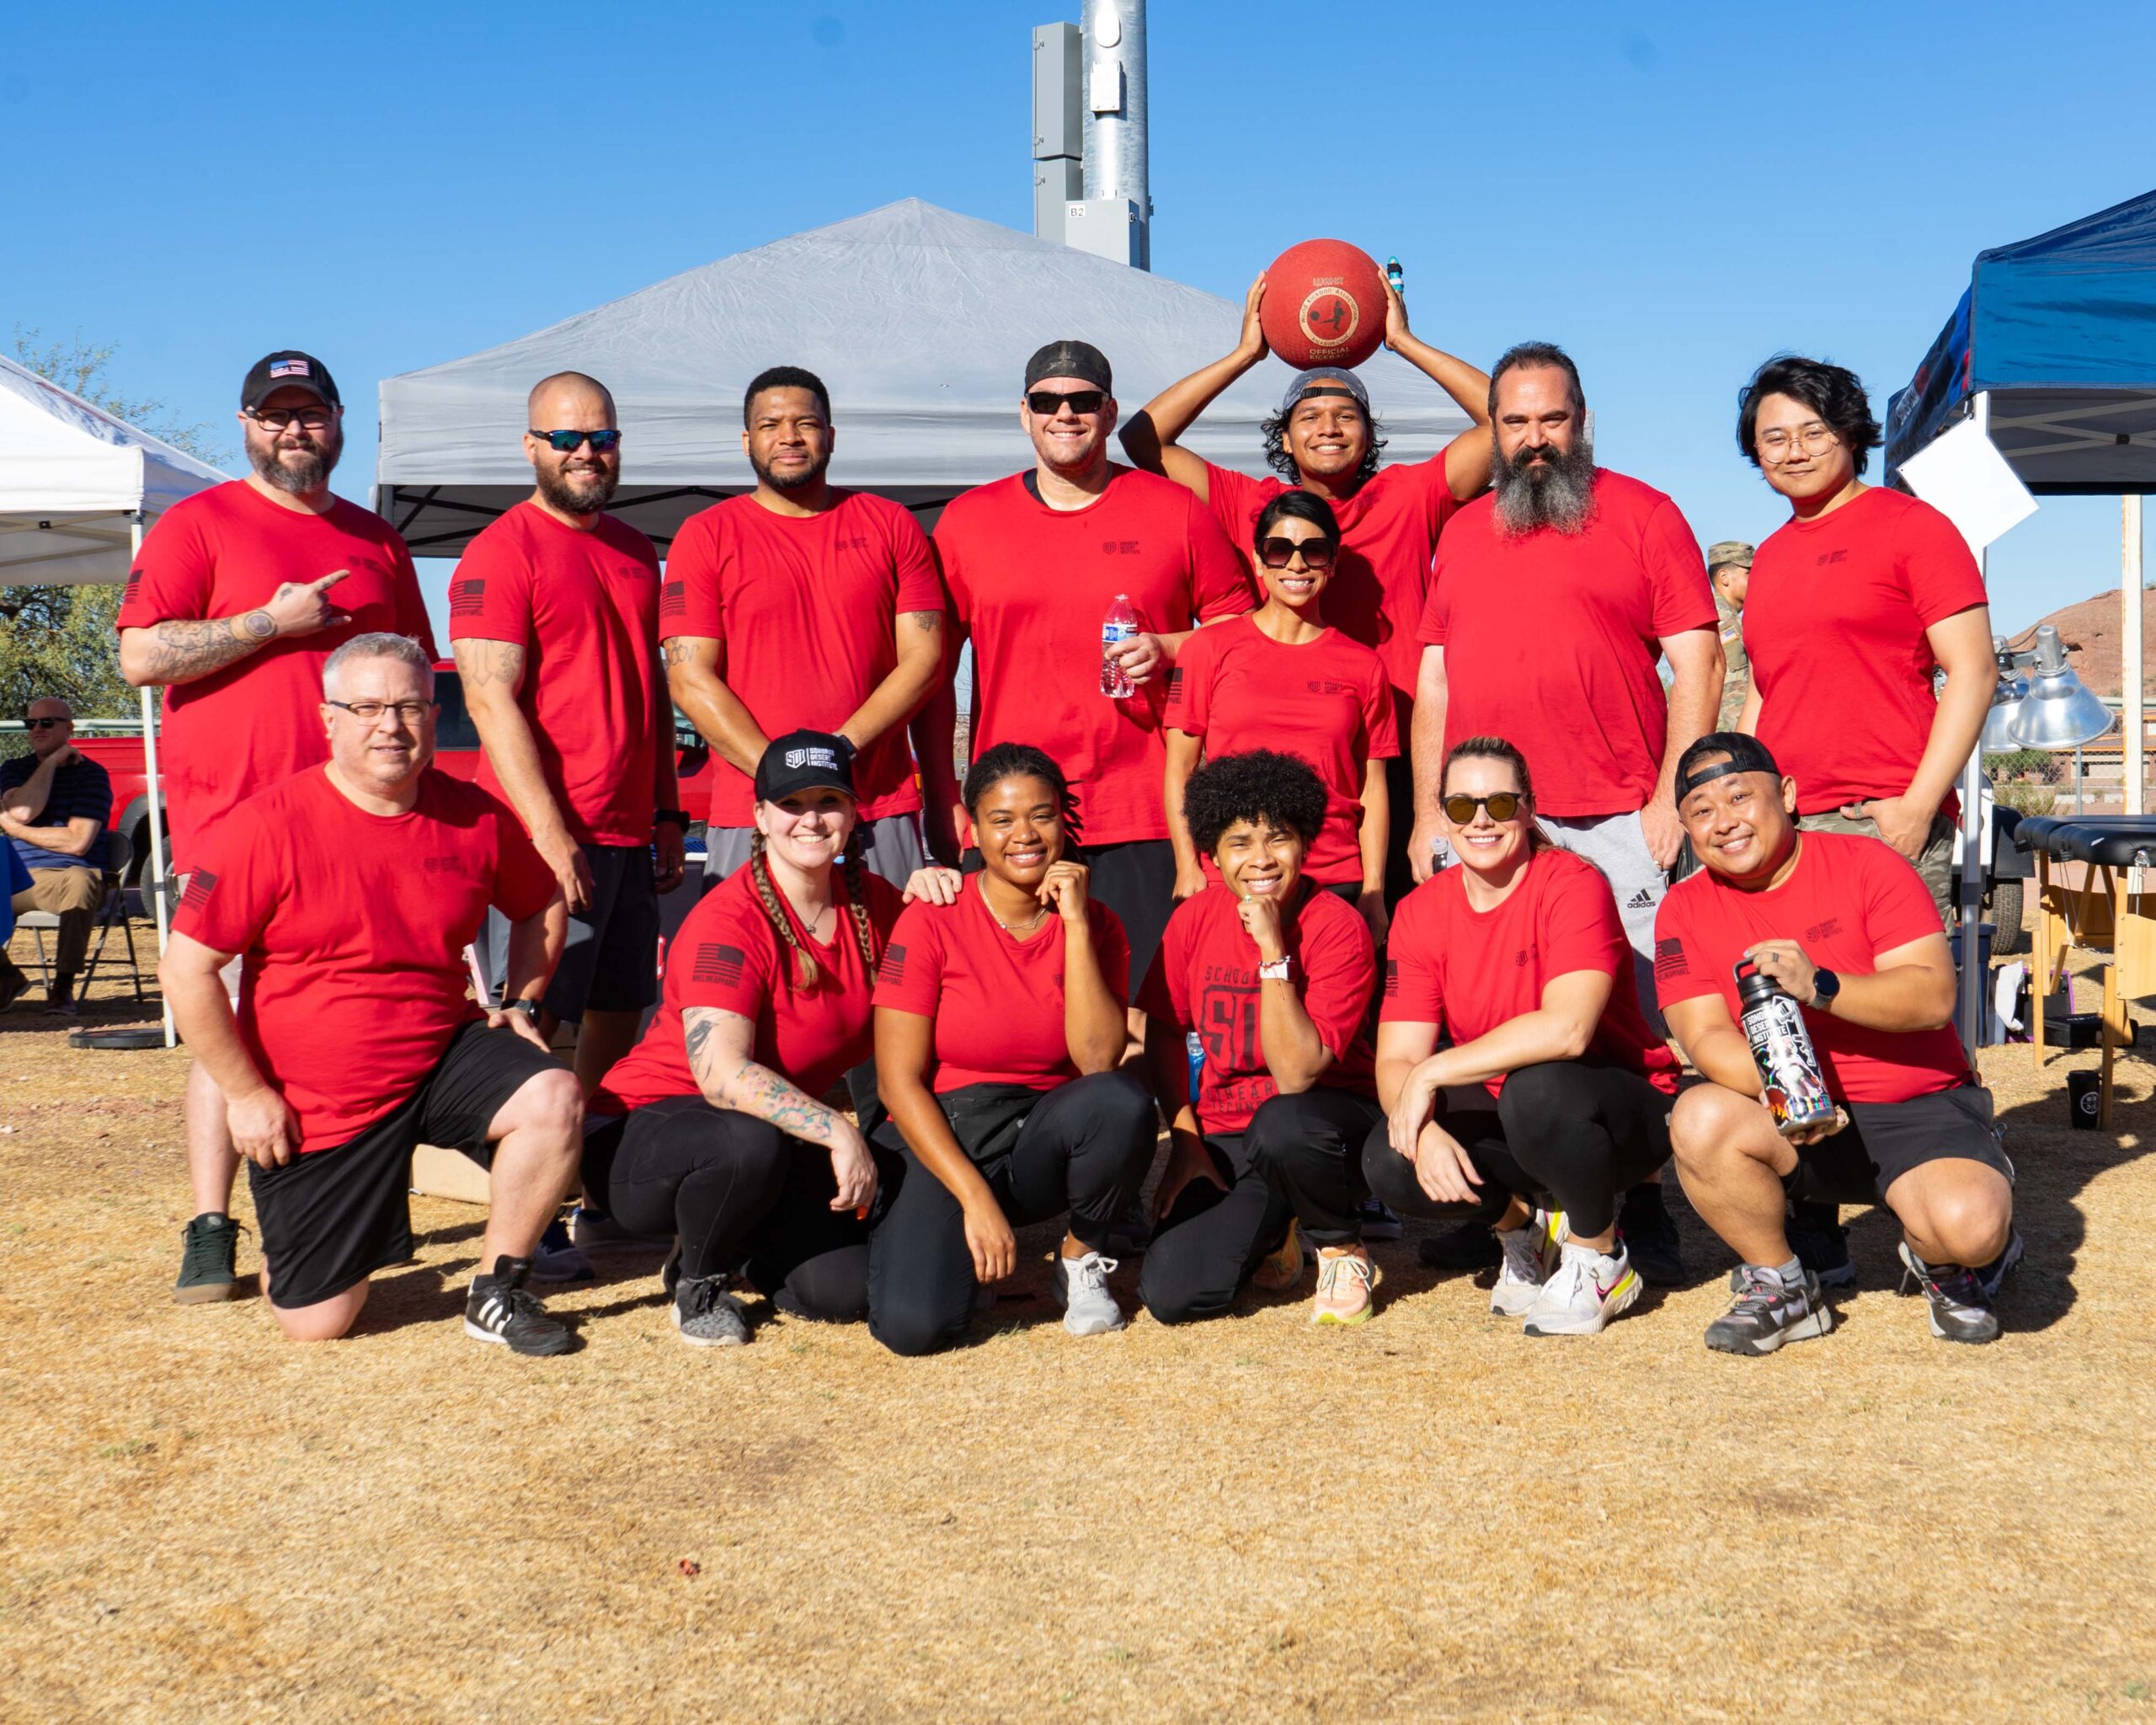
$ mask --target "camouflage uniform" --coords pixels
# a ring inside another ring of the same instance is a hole
[[[1725,676],[1716,729],[1726,731],[1735,730],[1751,688],[1751,674],[1742,631],[1742,612],[1726,603],[1718,587],[1715,592],[1720,638],[1725,659]],[[1705,561],[1710,575],[1718,568],[1738,565],[1748,569],[1753,563],[1755,549],[1747,542],[1719,542],[1709,548]]]

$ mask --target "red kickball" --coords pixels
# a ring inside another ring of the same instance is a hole
[[[1343,241],[1321,238],[1291,246],[1268,267],[1261,320],[1267,342],[1279,359],[1299,370],[1329,363],[1353,368],[1371,356],[1383,342],[1386,302],[1380,269],[1367,254]]]

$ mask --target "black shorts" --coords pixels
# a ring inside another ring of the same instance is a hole
[[[420,1142],[458,1150],[485,1167],[492,1160],[487,1128],[503,1105],[534,1076],[558,1068],[558,1062],[513,1032],[474,1022],[459,1029],[442,1057],[409,1097],[356,1137],[335,1148],[302,1154],[280,1167],[248,1167],[262,1250],[271,1276],[270,1303],[283,1309],[302,1308],[335,1296],[386,1266],[409,1260],[413,1253],[408,1202],[413,1151]]]
[[[2015,1172],[2001,1146],[1988,1091],[1977,1085],[1965,1086],[1893,1103],[1844,1103],[1850,1122],[1839,1133],[1797,1150],[1798,1166],[1783,1182],[1789,1196],[1799,1201],[1859,1204],[1884,1203],[1886,1190],[1900,1176],[1919,1166],[1940,1160],[1961,1159],[1980,1162],[2014,1182]]]
[[[580,1023],[584,1012],[639,1012],[657,1003],[660,914],[649,846],[588,844],[580,846],[593,874],[592,900],[584,911],[570,914],[565,951],[542,1001],[545,1010],[563,1023]],[[499,997],[507,964],[508,922],[498,911],[489,911],[487,927],[488,971],[495,996]]]
[[[1113,911],[1122,925],[1131,952],[1128,995],[1133,1004],[1161,940],[1174,907],[1175,857],[1171,841],[1161,839],[1075,847],[1073,857],[1089,868],[1089,896]],[[983,866],[978,851],[967,850],[961,859],[963,873],[978,873]]]

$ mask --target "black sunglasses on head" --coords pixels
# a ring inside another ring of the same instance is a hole
[[[1441,805],[1446,815],[1455,825],[1465,826],[1472,820],[1478,807],[1486,809],[1493,821],[1501,822],[1511,820],[1518,812],[1524,799],[1519,793],[1500,793],[1484,797],[1473,797],[1464,794],[1452,794],[1441,798]]]
[[[1299,541],[1283,537],[1270,537],[1262,542],[1258,548],[1263,567],[1273,569],[1286,569],[1294,554],[1299,551],[1305,568],[1315,573],[1328,570],[1334,562],[1335,547],[1321,537]]]
[[[1054,418],[1061,408],[1067,405],[1075,415],[1086,415],[1099,412],[1107,397],[1103,390],[1094,389],[1075,391],[1066,393],[1044,390],[1028,391],[1025,400],[1032,412],[1042,417]]]
[[[588,441],[595,452],[601,455],[611,452],[619,447],[622,435],[620,430],[610,428],[594,430],[544,430],[531,429],[530,435],[546,442],[555,452],[569,453]]]

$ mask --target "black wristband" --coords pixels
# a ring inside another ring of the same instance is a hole
[[[672,823],[686,833],[691,823],[690,815],[684,810],[660,809],[654,812],[654,825],[661,822]]]

